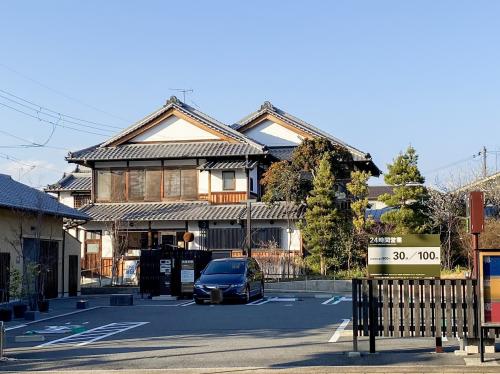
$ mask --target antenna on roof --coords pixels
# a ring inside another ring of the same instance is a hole
[[[195,91],[193,89],[181,88],[168,88],[172,91],[181,92],[183,95],[183,101],[185,104],[186,100],[186,93],[191,93]]]

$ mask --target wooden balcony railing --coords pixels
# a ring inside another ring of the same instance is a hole
[[[206,200],[214,204],[222,204],[239,203],[247,199],[247,192],[213,192],[210,194],[200,194],[199,197],[200,200]]]

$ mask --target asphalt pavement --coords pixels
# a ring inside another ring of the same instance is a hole
[[[434,354],[433,339],[377,339],[377,348],[380,353],[375,355],[364,354],[360,357],[351,358],[346,354],[353,349],[350,329],[351,303],[349,298],[294,294],[288,295],[280,293],[247,304],[197,305],[190,300],[157,301],[135,299],[135,306],[109,307],[105,297],[91,298],[90,304],[93,309],[70,315],[68,310],[75,301],[67,301],[63,316],[25,326],[21,321],[10,323],[7,333],[6,355],[10,360],[0,363],[0,371],[59,370],[118,370],[179,369],[206,370],[218,369],[258,370],[276,368],[289,370],[303,368],[354,368],[360,365],[371,365],[374,372],[379,372],[376,368],[382,365],[397,366],[401,372],[406,367],[426,367],[430,373],[433,367],[462,369],[476,365],[471,359],[453,355],[453,350],[458,349],[458,341],[451,339],[445,343],[446,354]],[[15,337],[27,335],[28,331],[42,331],[45,341],[15,343]],[[500,372],[495,356],[488,356],[489,363],[485,371]],[[362,351],[368,351],[368,340],[361,339],[359,345]]]

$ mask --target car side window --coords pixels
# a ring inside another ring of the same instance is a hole
[[[252,275],[256,272],[255,271],[253,264],[251,260],[247,261],[247,274]]]

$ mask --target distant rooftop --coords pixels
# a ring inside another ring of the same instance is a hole
[[[58,202],[55,198],[41,191],[23,184],[14,180],[8,175],[0,174],[0,207],[16,210],[27,211],[35,213],[42,213],[48,215],[81,220],[89,220],[90,218],[87,214],[83,213]]]

